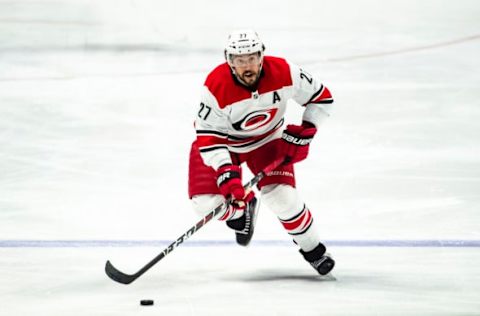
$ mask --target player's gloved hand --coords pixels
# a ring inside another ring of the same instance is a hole
[[[248,204],[254,197],[254,192],[252,191],[246,192],[242,184],[242,178],[241,167],[234,165],[223,165],[217,171],[217,184],[222,195],[226,198],[232,197],[232,201],[230,202],[225,210],[225,213],[220,215],[219,220],[228,220],[233,218],[237,212],[243,212]]]
[[[241,201],[248,203],[252,199],[254,195],[252,191],[246,194],[245,190],[242,184],[242,174],[240,166],[228,164],[220,167],[217,171],[217,184],[219,188],[221,194],[226,198],[231,197],[238,202]]]
[[[309,148],[310,143],[317,131],[317,130],[313,124],[304,121],[301,125],[288,125],[284,131],[282,137],[283,142],[282,149],[285,159],[284,164],[291,164],[296,163],[303,160],[308,156]]]

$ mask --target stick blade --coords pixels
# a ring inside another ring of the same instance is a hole
[[[117,282],[123,284],[129,284],[134,281],[137,277],[136,275],[129,275],[122,272],[117,269],[112,265],[110,261],[107,261],[105,267],[105,271],[108,277]]]

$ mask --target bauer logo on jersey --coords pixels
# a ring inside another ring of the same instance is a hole
[[[277,107],[273,109],[261,110],[249,113],[244,118],[237,122],[233,124],[233,128],[238,131],[251,131],[257,129],[266,125],[270,123],[274,118],[278,110]]]

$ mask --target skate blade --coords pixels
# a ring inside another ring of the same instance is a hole
[[[337,279],[332,273],[328,273],[325,275],[319,275],[318,278],[323,281],[337,281]]]

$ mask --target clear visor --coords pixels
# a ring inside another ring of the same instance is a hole
[[[255,53],[250,54],[234,55],[230,55],[230,60],[231,64],[235,67],[244,67],[252,65],[256,65],[260,64],[261,60],[261,55],[260,51]]]

